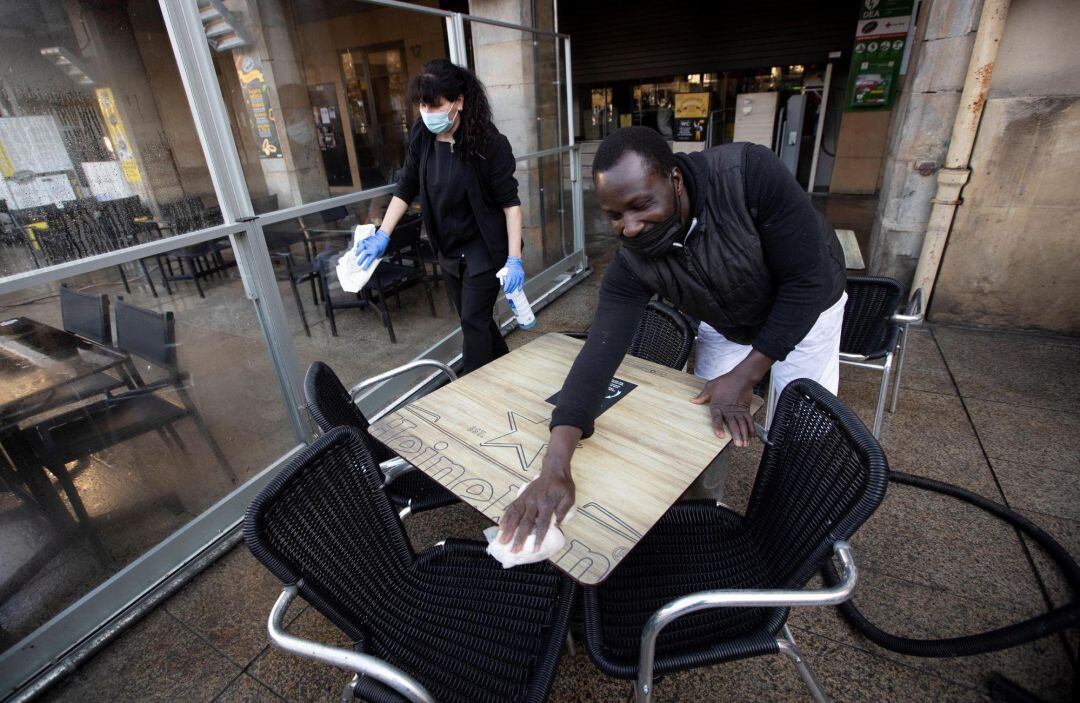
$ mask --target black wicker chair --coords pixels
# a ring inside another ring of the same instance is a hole
[[[309,367],[305,380],[305,395],[310,413],[321,431],[328,432],[336,427],[347,426],[357,429],[368,446],[368,450],[378,463],[383,463],[396,458],[386,447],[370,438],[367,432],[369,423],[333,370],[323,362],[315,362]],[[457,503],[459,498],[425,474],[399,461],[395,467],[386,469],[384,488],[401,517]]]
[[[361,433],[351,427],[339,427],[320,437],[279,472],[249,506],[244,522],[244,538],[255,557],[286,585],[270,616],[270,640],[283,650],[356,673],[344,694],[366,701],[416,701],[450,703],[540,702],[547,698],[564,642],[575,585],[547,563],[505,570],[487,555],[483,543],[449,540],[416,555],[382,488],[382,477]],[[303,640],[284,631],[284,612],[298,593],[354,641],[353,650]]]
[[[658,300],[652,300],[648,304],[626,352],[632,356],[680,370],[685,369],[695,336],[695,331],[689,320],[680,312],[672,307]],[[587,333],[571,333],[563,333],[578,339],[587,339]]]
[[[849,276],[847,282],[848,299],[844,311],[840,347],[840,363],[880,371],[881,377],[872,430],[875,437],[880,437],[880,434],[894,356],[899,347],[900,357],[894,382],[893,399],[890,412],[895,410],[908,334],[907,329],[909,324],[921,322],[922,316],[922,292],[917,290],[904,314],[896,314],[901,297],[901,286],[894,279],[883,277]]]
[[[760,655],[783,653],[791,657],[817,700],[825,699],[785,625],[789,606],[827,605],[845,601],[854,589],[856,574],[849,547],[843,542],[871,515],[885,496],[887,463],[877,442],[853,412],[817,383],[802,378],[789,384],[781,395],[745,517],[709,501],[677,503],[601,585],[584,589],[586,640],[591,657],[607,675],[637,680],[637,701],[648,701],[652,692],[652,676]],[[801,590],[834,550],[842,562],[845,579],[833,589]]]

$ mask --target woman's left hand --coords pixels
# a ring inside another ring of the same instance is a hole
[[[507,293],[512,293],[523,288],[525,279],[525,275],[521,258],[512,256],[508,256],[505,266],[508,272],[504,279],[504,291]]]

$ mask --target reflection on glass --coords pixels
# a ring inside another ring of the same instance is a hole
[[[14,0],[5,5],[5,39],[0,48],[0,62],[6,69],[0,100],[0,276],[105,252],[221,222],[215,197],[157,4],[144,0],[117,3],[57,2],[50,0]],[[145,274],[145,263],[126,267],[131,275]]]
[[[147,280],[129,278],[127,290],[116,268],[111,268],[48,286],[26,289],[0,298],[0,652],[10,646],[202,512],[294,445],[294,437],[262,339],[255,313],[236,271],[224,271],[200,282],[203,298],[193,281],[173,281],[170,294],[159,286],[156,297]]]
[[[250,194],[259,213],[322,200],[341,193],[373,188],[390,183],[403,164],[407,131],[415,114],[403,97],[408,76],[430,59],[447,56],[443,18],[359,1],[329,3],[313,0],[263,3],[250,0],[228,0],[236,30],[234,40],[213,45],[213,58]]]
[[[368,283],[357,294],[344,291],[338,278],[337,265],[342,256],[351,256],[353,232],[356,225],[379,225],[391,196],[382,196],[357,203],[328,209],[300,218],[262,226],[297,351],[303,368],[318,360],[330,365],[348,386],[411,360],[458,327],[458,319],[446,295],[441,268],[420,218],[419,206],[413,206],[395,230],[389,254]]]

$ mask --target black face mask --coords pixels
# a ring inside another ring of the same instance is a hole
[[[636,253],[649,258],[658,258],[668,253],[674,243],[682,238],[683,232],[680,203],[673,180],[672,184],[675,206],[673,212],[668,218],[633,237],[618,235],[623,245]]]

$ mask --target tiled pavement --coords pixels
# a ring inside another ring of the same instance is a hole
[[[1076,340],[1024,333],[930,326],[913,334],[898,412],[886,418],[883,441],[892,468],[958,484],[1018,509],[1051,532],[1074,554],[1080,554],[1080,415],[1077,411],[1080,347]],[[265,619],[280,587],[241,545],[226,556],[49,695],[49,701],[335,701],[346,675],[272,650],[265,641]],[[1034,568],[1025,546],[1011,529],[958,502],[892,483],[885,504],[852,541],[864,576],[855,601],[872,620],[897,633],[920,637],[952,636],[999,626],[1046,609],[1043,588],[1056,604],[1069,597],[1051,565],[1034,550]],[[985,681],[991,672],[1002,672],[1047,701],[1071,700],[1078,637],[1051,637],[1006,651],[959,659],[920,659],[884,651],[853,632],[832,608],[797,610],[790,619],[794,634],[835,700],[987,701]],[[801,683],[786,660],[770,658],[717,666],[667,677],[657,687],[657,700],[794,700],[806,697]],[[603,677],[580,648],[576,655],[563,658],[552,701],[620,701],[628,686]],[[447,536],[478,537],[485,520],[465,506],[410,517],[407,524],[418,549]],[[594,277],[543,313],[537,331],[513,335],[514,346],[545,330],[585,328],[596,282]],[[869,417],[877,390],[870,372],[844,368],[841,395],[863,418]],[[738,453],[727,485],[730,503],[743,507],[752,484],[759,448]],[[307,608],[289,626],[296,634],[344,644],[343,637],[317,613]]]

